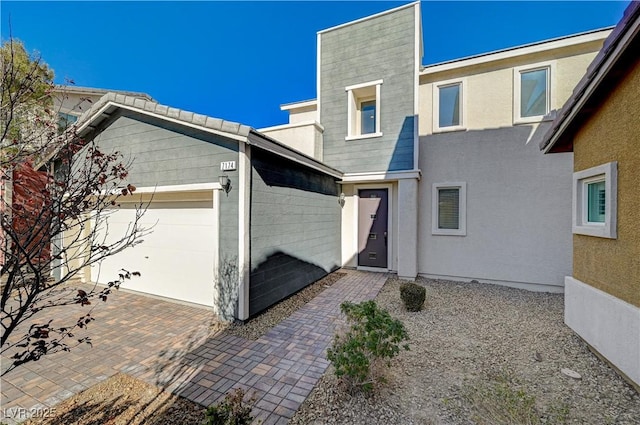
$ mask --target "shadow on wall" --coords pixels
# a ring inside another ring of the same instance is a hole
[[[414,168],[414,125],[416,122],[416,116],[406,116],[398,133],[396,142],[387,167],[387,171],[410,170]]]
[[[339,196],[339,186],[334,179],[293,162],[284,160],[277,156],[262,151],[258,154],[254,154],[252,166],[266,185],[271,186],[289,188],[332,196]],[[277,172],[274,169],[274,164],[279,166]]]
[[[328,271],[317,265],[292,256],[281,251],[277,251],[267,256],[266,260],[261,263],[251,271],[250,282],[250,296],[249,307],[250,315],[253,316],[279,301],[291,295],[339,268],[337,264],[332,265]]]

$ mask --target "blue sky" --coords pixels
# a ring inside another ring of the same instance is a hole
[[[0,4],[2,39],[9,37],[9,21],[13,36],[24,41],[29,50],[37,50],[56,73],[57,82],[63,83],[65,77],[72,78],[76,85],[147,92],[161,103],[250,125],[258,128],[287,122],[287,114],[279,110],[279,104],[315,98],[316,48],[316,31],[408,3],[375,1],[337,2],[317,1],[253,2],[19,2],[2,0]],[[589,30],[616,25],[629,1],[547,1],[473,2],[451,1],[440,2],[422,1],[424,48],[423,64],[430,64]]]

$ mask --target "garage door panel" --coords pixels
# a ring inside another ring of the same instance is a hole
[[[153,227],[151,233],[143,237],[143,242],[106,259],[102,262],[99,278],[97,266],[92,268],[92,278],[100,283],[106,283],[118,276],[119,270],[139,271],[142,275],[126,282],[123,287],[142,292],[199,304],[213,306],[214,286],[214,263],[216,232],[214,212],[212,208],[180,208],[180,202],[169,205],[165,203],[151,204],[154,208],[147,209],[140,222],[143,227]],[[103,226],[98,230],[100,239],[106,235],[106,244],[121,238],[130,228],[136,213],[135,208],[119,208],[107,217],[108,226]],[[184,204],[194,204],[190,202]]]

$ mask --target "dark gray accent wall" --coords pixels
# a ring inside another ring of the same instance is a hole
[[[324,127],[323,158],[324,162],[344,172],[390,171],[412,169],[414,157],[414,119],[415,73],[418,66],[415,62],[415,10],[413,6],[320,34],[321,47],[320,66],[320,97],[321,123]],[[382,137],[346,141],[348,116],[348,94],[345,87],[377,80],[382,79],[380,111]]]
[[[104,152],[120,151],[126,161],[132,161],[128,178],[128,182],[138,187],[147,187],[218,182],[220,174],[220,161],[238,161],[238,141],[230,139],[138,113],[127,111],[114,117],[99,128],[95,133],[90,135]],[[223,173],[229,176],[234,187],[228,195],[221,195],[220,216],[220,258],[237,261],[238,243],[238,171]]]
[[[341,255],[341,208],[338,202],[340,189],[334,178],[254,147],[251,162],[250,247],[251,263],[249,312],[254,315],[280,300],[294,293],[339,267]]]

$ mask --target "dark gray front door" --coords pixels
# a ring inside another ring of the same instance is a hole
[[[388,189],[363,189],[359,191],[358,236],[358,265],[362,266],[387,268],[388,211]]]

